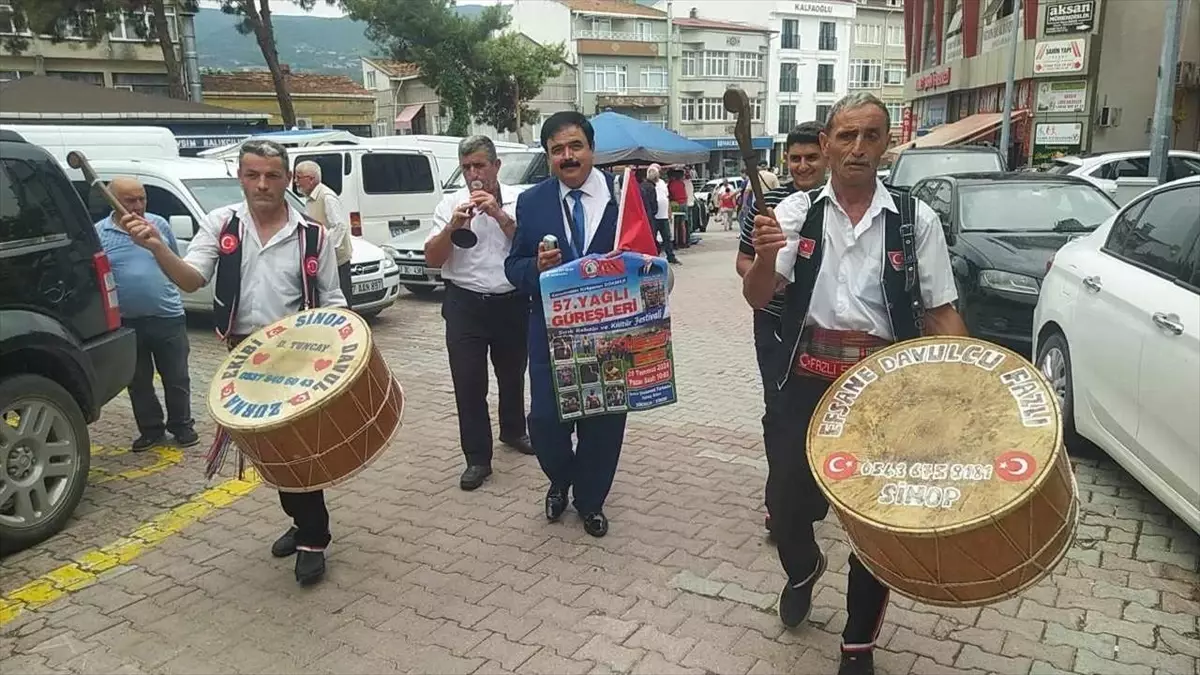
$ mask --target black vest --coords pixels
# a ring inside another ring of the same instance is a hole
[[[213,307],[216,330],[219,337],[225,340],[232,332],[240,299],[242,268],[242,233],[239,219],[235,212],[222,228],[218,236],[218,259],[214,289]],[[324,238],[324,229],[318,222],[305,217],[303,224],[297,228],[297,240],[302,252],[300,273],[303,290],[301,310],[318,307],[318,285],[319,257]]]
[[[883,297],[887,308],[894,341],[899,342],[921,336],[924,310],[919,283],[914,226],[917,202],[911,197],[890,192],[901,213],[885,210],[884,259],[881,282]],[[776,367],[778,388],[782,388],[787,381],[796,358],[816,281],[822,263],[825,203],[819,198],[822,189],[818,188],[807,193],[812,203],[799,235],[802,243],[806,240],[812,242],[812,253],[806,257],[802,251],[797,253],[793,281],[785,290],[782,318],[782,348],[776,352],[781,362]]]

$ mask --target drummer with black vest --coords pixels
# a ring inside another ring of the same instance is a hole
[[[185,258],[178,257],[160,238],[156,229],[137,216],[127,216],[120,222],[138,243],[151,251],[167,276],[184,292],[194,292],[214,279],[214,316],[218,334],[231,348],[252,332],[299,311],[314,307],[345,307],[347,303],[339,284],[334,244],[326,239],[324,227],[284,201],[284,194],[292,179],[286,149],[273,141],[249,141],[240,146],[238,176],[246,200],[214,211],[198,226]],[[330,541],[329,518],[322,491],[295,493],[279,492],[282,508],[293,520],[293,526],[273,544],[272,554],[279,558],[296,554],[295,577],[304,586],[320,581],[325,571],[324,549]]]
[[[887,190],[875,173],[889,142],[890,119],[883,103],[870,93],[856,93],[843,98],[833,107],[819,140],[831,172],[830,183],[818,190],[794,193],[754,221],[755,260],[744,278],[744,297],[756,308],[766,307],[778,289],[783,287],[782,342],[774,379],[779,392],[770,399],[764,426],[769,471],[766,498],[780,559],[788,578],[779,598],[779,619],[790,628],[801,625],[810,613],[815,586],[828,564],[816,541],[813,526],[828,514],[828,506],[808,466],[805,434],[816,405],[832,381],[864,357],[891,343],[926,335],[968,335],[953,305],[957,296],[943,231],[937,215],[925,204]],[[888,591],[851,553],[847,597],[847,614],[839,675],[873,674],[873,647],[888,603]]]

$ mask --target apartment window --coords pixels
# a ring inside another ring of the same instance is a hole
[[[637,21],[637,34],[639,39],[643,41],[653,41],[654,39],[653,23],[646,21]]]
[[[815,116],[815,120],[823,124],[827,123],[832,106],[827,104],[821,104],[816,106]]]
[[[0,7],[0,34],[9,35],[14,35],[19,34],[28,36],[32,33],[27,29],[20,32],[16,31],[15,12],[11,5],[3,4]]]
[[[730,119],[729,114],[724,107],[723,99],[716,97],[707,97],[700,99],[701,104],[699,111],[701,121],[724,121]]]
[[[950,9],[949,13],[946,14],[946,21],[944,35],[950,37],[961,34],[963,27],[963,18],[964,20],[962,1],[957,0]]]
[[[612,19],[595,17],[590,19],[589,27],[593,33],[602,34],[608,34],[612,33]]]
[[[585,91],[589,93],[625,93],[627,89],[627,71],[624,65],[611,64],[597,65],[585,65],[584,74],[584,83]]]
[[[50,77],[55,77],[65,80],[78,82],[82,82],[99,86],[104,86],[104,78],[103,73],[99,72],[54,71],[46,71],[46,75]]]
[[[643,122],[665,129],[667,125],[666,117],[662,115],[645,115],[640,118]]]
[[[819,38],[818,49],[824,51],[836,51],[837,48],[836,23],[823,21],[819,25]]]
[[[738,52],[735,58],[735,76],[741,78],[749,78],[754,79],[761,78],[763,74],[764,55],[758,53],[742,52]]]
[[[763,117],[764,102],[762,97],[751,99],[752,113],[752,121],[762,121]]]
[[[798,73],[798,63],[780,63],[780,69],[779,92],[799,92]]]
[[[818,64],[817,93],[832,93],[835,91],[834,68],[834,64]]]
[[[705,51],[703,54],[703,74],[707,77],[725,77],[729,76],[729,52],[719,51]]]
[[[880,87],[882,66],[880,60],[853,59],[850,64],[849,87],[853,89],[872,89]],[[832,68],[829,76],[832,78]]]
[[[891,61],[887,63],[884,73],[884,84],[890,86],[903,85],[906,71],[904,62],[900,61]]]
[[[781,44],[781,49],[800,49],[800,43],[799,20],[795,19],[785,19],[782,21]]]
[[[797,106],[793,104],[785,104],[779,106],[779,112],[777,132],[783,134],[789,133],[796,125]]]
[[[856,44],[869,45],[879,45],[881,37],[882,27],[877,24],[859,24],[855,26],[855,40]]]
[[[901,0],[887,0],[887,3],[888,7],[900,7],[902,3],[901,4]]]
[[[376,73],[373,71],[368,71],[365,75],[364,81],[365,87],[369,89],[373,89],[377,86],[376,77]]]
[[[110,39],[116,41],[134,41],[141,42],[154,37],[153,19],[153,12],[148,11],[122,12],[117,18],[113,29],[109,34]],[[167,11],[167,17],[168,33],[172,42],[178,42],[178,35],[175,12]]]
[[[699,103],[699,99],[693,98],[680,98],[680,119],[684,122],[692,122],[697,121]]]
[[[683,51],[681,61],[681,76],[685,77],[698,75],[698,64],[700,60],[700,53],[691,51]]]
[[[903,26],[895,25],[887,25],[887,44],[890,46],[904,46],[904,33]]]
[[[656,93],[668,91],[668,80],[667,71],[664,66],[643,66],[640,71],[640,90],[643,92],[652,92]]]
[[[890,120],[892,128],[901,126],[903,117],[903,104],[898,102],[890,102],[885,103]]]
[[[164,74],[127,73],[114,73],[112,77],[114,88],[122,89],[139,93],[166,97],[170,95],[170,82],[168,76]]]

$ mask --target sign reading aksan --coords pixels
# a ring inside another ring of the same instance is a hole
[[[1094,18],[1095,4],[1094,0],[1087,0],[1082,2],[1070,2],[1047,5],[1045,11],[1043,25],[1043,34],[1047,36],[1085,32],[1089,32],[1094,24]]]

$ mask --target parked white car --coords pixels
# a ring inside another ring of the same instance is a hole
[[[696,191],[694,195],[696,200],[704,203],[704,208],[708,207],[712,192],[724,182],[728,181],[735,191],[739,192],[745,188],[745,180],[739,176],[732,177],[713,179],[704,184],[701,190]]]
[[[1047,171],[1052,173],[1079,176],[1103,189],[1111,196],[1117,194],[1118,188],[1117,180],[1121,178],[1149,178],[1149,150],[1111,152],[1085,156],[1071,156],[1055,159],[1053,165]],[[1192,176],[1200,176],[1200,153],[1181,150],[1173,150],[1168,153],[1167,183]]]
[[[1103,449],[1190,527],[1200,533],[1200,176],[1164,184],[1136,198],[1092,233],[1064,245],[1054,257],[1043,282],[1034,320],[1034,350],[1038,366],[1060,397],[1068,439],[1076,433]]]

